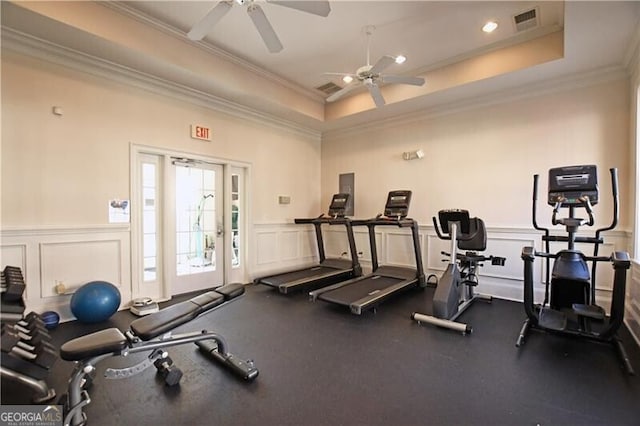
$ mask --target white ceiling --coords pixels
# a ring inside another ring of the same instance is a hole
[[[563,27],[564,2],[479,2],[383,1],[335,1],[330,1],[331,13],[325,18],[274,4],[259,2],[285,48],[280,53],[269,54],[246,12],[246,7],[235,4],[229,13],[209,32],[204,41],[251,62],[302,86],[312,89],[333,79],[323,72],[353,72],[366,63],[367,39],[363,28],[372,24],[375,28],[371,40],[371,63],[386,54],[392,55],[403,54],[409,59],[403,66],[394,66],[393,71],[399,73],[419,73],[426,68],[458,56],[472,54],[494,44],[513,38],[516,34],[511,16],[538,6],[541,26],[546,28]],[[186,33],[218,1],[132,1],[124,4]],[[481,28],[487,20],[496,20],[502,25],[492,34],[482,33]],[[337,76],[333,81],[344,85]]]
[[[392,102],[381,108],[367,108],[332,120],[312,118],[297,111],[297,105],[270,105],[259,91],[249,92],[235,97],[231,90],[225,91],[223,80],[214,81],[219,74],[215,69],[199,76],[183,64],[165,60],[172,55],[143,55],[121,42],[92,31],[90,23],[83,27],[50,8],[33,6],[15,2],[19,7],[2,4],[2,25],[66,47],[166,79],[253,109],[321,131],[349,127],[371,121],[441,106],[507,90],[520,89],[599,70],[623,70],[631,48],[640,38],[640,2],[590,1],[586,2],[498,1],[331,1],[331,13],[325,18],[257,0],[260,4],[284,46],[280,53],[269,53],[246,12],[246,6],[235,5],[200,43],[188,40],[186,33],[218,1],[132,1],[99,3],[135,19],[137,24],[155,28],[193,46],[210,47],[209,54],[220,56],[220,51],[241,61],[235,61],[296,89],[314,102],[322,104],[323,97],[314,88],[330,81],[343,86],[339,77],[327,76],[324,72],[353,72],[366,63],[367,39],[363,29],[371,24],[376,27],[371,39],[371,63],[385,55],[404,54],[408,59],[404,65],[393,65],[387,70],[393,74],[419,75],[453,63],[554,32],[563,31],[564,51],[560,59],[453,87]],[[540,23],[539,28],[517,33],[512,21],[512,16],[534,7],[538,8]],[[494,33],[484,34],[480,27],[489,19],[496,20],[500,26]],[[59,8],[82,8],[77,4],[57,3]]]

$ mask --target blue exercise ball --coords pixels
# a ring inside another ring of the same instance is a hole
[[[80,287],[73,295],[71,299],[70,306],[71,311],[76,318],[81,322],[86,323],[95,323],[107,320],[117,311],[121,301],[121,296],[117,287],[109,282],[101,281],[92,281]]]

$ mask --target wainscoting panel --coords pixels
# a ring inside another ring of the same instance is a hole
[[[119,240],[107,240],[103,241],[78,241],[47,243],[40,244],[41,276],[40,298],[58,297],[55,290],[56,284],[60,282],[65,284],[67,293],[73,293],[86,282],[98,280],[110,282],[117,286],[122,282],[122,248]],[[69,268],[69,263],[73,264],[73,268]]]
[[[331,227],[325,233],[325,253],[327,257],[338,258],[342,257],[346,258],[350,258],[348,242],[344,228],[336,227]],[[356,245],[356,249],[359,261],[364,271],[370,271],[371,267],[371,251],[369,243],[369,236],[367,227],[358,227],[354,229],[354,238]],[[383,246],[383,233],[380,231],[376,231],[376,245],[378,252],[379,262],[384,263],[381,258],[385,251],[380,248]]]
[[[627,281],[627,297],[626,302],[625,320],[629,329],[633,335],[636,341],[640,344],[640,263],[632,262],[631,270],[629,272],[630,276]]]
[[[297,259],[301,252],[300,245],[300,232],[295,230],[287,230],[280,233],[278,240],[278,248],[282,259],[286,261],[295,260]]]
[[[401,230],[392,228],[384,231],[385,239],[385,243],[384,247],[381,251],[382,257],[381,255],[380,263],[395,266],[408,267],[415,268],[415,257],[411,232],[408,230]]]
[[[277,252],[278,232],[276,231],[257,231],[256,234],[256,257],[255,255],[257,265],[264,265],[276,262],[278,259]]]
[[[315,231],[307,229],[298,233],[299,246],[301,250],[300,255],[303,259],[306,259],[316,257],[318,252],[316,240]]]
[[[425,246],[422,251],[426,254],[426,261],[424,265],[425,271],[426,273],[439,275],[447,269],[448,260],[449,258],[441,254],[443,251],[449,253],[450,251],[450,242],[439,239],[435,232],[425,234]]]
[[[69,302],[74,291],[82,285],[90,281],[101,280],[110,282],[119,288],[122,300],[121,307],[129,303],[131,296],[131,279],[130,236],[128,224],[72,228],[5,229],[1,231],[2,268],[7,265],[18,266],[22,268],[26,283],[25,300],[27,312],[31,311],[42,312],[48,310],[53,310],[59,313],[62,320],[68,320],[73,318],[69,308]],[[66,290],[64,294],[57,294],[56,284],[63,284]]]
[[[250,279],[254,279],[311,265],[317,258],[317,252],[314,228],[310,225],[299,225],[291,223],[277,223],[273,224],[254,224],[254,249],[251,257],[253,266],[250,271]]]

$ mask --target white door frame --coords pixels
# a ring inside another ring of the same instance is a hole
[[[164,185],[172,185],[162,191],[162,202],[163,212],[172,211],[166,209],[176,209],[171,197],[164,197],[165,193],[175,192],[175,182],[165,177],[166,172],[172,166],[172,158],[187,158],[208,163],[223,165],[224,183],[223,208],[225,212],[231,211],[231,174],[242,172],[243,187],[240,194],[244,214],[240,216],[239,228],[243,230],[240,242],[241,258],[242,260],[238,268],[232,268],[232,248],[228,236],[231,230],[231,214],[224,214],[224,221],[225,236],[224,241],[224,284],[231,282],[246,282],[249,276],[250,254],[249,250],[252,234],[249,222],[251,215],[250,190],[251,176],[251,164],[246,162],[208,156],[187,152],[130,143],[130,157],[131,183],[130,192],[133,203],[130,210],[131,214],[131,268],[132,298],[144,297],[143,278],[140,273],[142,266],[142,221],[140,216],[139,203],[143,200],[140,196],[141,177],[138,168],[138,159],[141,153],[160,157],[161,172],[164,179]],[[159,278],[158,300],[169,300],[173,293],[173,284],[170,271],[175,269],[175,259],[162,256],[162,267],[157,269],[163,273]],[[164,238],[160,244],[170,244],[167,248],[169,252],[175,252],[175,238]],[[166,237],[172,231],[170,221],[162,220],[162,234]],[[162,248],[161,253],[168,251]]]

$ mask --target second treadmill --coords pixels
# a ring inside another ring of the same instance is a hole
[[[391,191],[388,195],[384,213],[371,220],[356,220],[352,221],[353,226],[366,225],[368,229],[371,252],[372,270],[371,274],[356,278],[310,292],[310,300],[319,300],[349,307],[352,313],[359,315],[366,310],[374,308],[387,299],[407,289],[426,286],[426,282],[423,269],[417,221],[407,218],[412,191],[402,190],[400,191]],[[375,232],[375,226],[387,226],[410,227],[415,259],[415,268],[392,266],[378,265]]]

